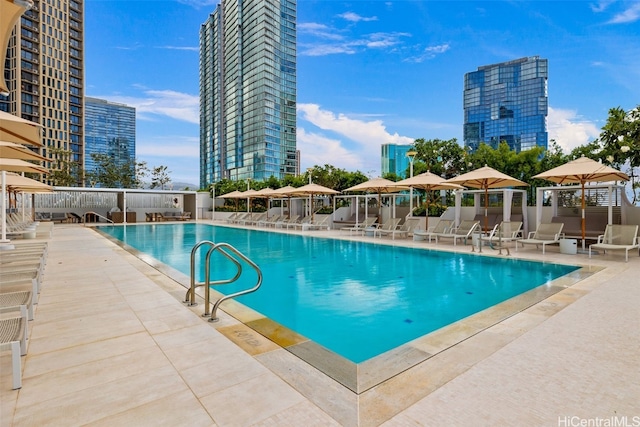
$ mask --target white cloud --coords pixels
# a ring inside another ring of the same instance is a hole
[[[631,3],[631,4],[627,9],[622,12],[615,15],[608,23],[617,24],[630,23],[638,21],[640,18],[640,2],[635,1]]]
[[[161,46],[157,48],[171,50],[179,50],[192,51],[199,52],[199,47],[197,46]]]
[[[364,17],[352,12],[347,12],[340,14],[337,16],[351,22],[362,22],[376,21],[379,19],[375,16],[369,17]]]
[[[120,103],[135,107],[136,109],[137,118],[143,120],[154,120],[154,116],[163,116],[182,121],[195,124],[199,124],[199,96],[192,95],[169,90],[144,90],[145,97],[119,96],[97,96],[97,98],[105,99],[112,102]]]
[[[354,152],[351,152],[343,147],[340,140],[330,138],[317,133],[308,132],[303,128],[297,127],[297,148],[301,153],[301,169],[305,170],[310,167],[317,165],[323,166],[327,164],[350,171],[360,170],[363,166],[363,159]]]
[[[602,0],[598,2],[590,5],[592,11],[597,13],[602,12],[608,8],[608,6],[615,2],[613,1],[615,0]]]
[[[431,46],[426,47],[421,53],[415,56],[405,59],[405,62],[421,63],[426,60],[435,58],[437,55],[442,54],[446,52],[450,49],[450,45],[447,43],[444,44]]]
[[[301,133],[309,141],[320,144],[326,143],[327,147],[323,146],[319,150],[326,150],[329,161],[324,163],[336,164],[341,157],[345,157],[345,163],[352,164],[359,158],[358,169],[365,173],[373,172],[379,175],[380,167],[380,146],[385,143],[410,144],[414,143],[414,138],[389,133],[381,120],[373,120],[369,121],[353,119],[344,114],[336,114],[330,111],[322,110],[318,104],[298,104],[297,108],[300,119],[308,122],[324,131],[333,132],[345,138],[346,142],[328,138],[323,135],[309,134],[303,129]],[[301,149],[302,158],[306,155]],[[307,135],[313,135],[313,139]]]
[[[596,139],[600,134],[600,129],[592,122],[583,120],[577,115],[576,111],[571,110],[557,109],[549,107],[549,112],[547,120],[549,136],[549,140],[553,139],[558,143],[565,153],[569,153],[573,149],[579,146],[584,145]]]

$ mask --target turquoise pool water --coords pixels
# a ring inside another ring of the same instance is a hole
[[[199,241],[227,242],[252,259],[263,271],[264,283],[257,292],[237,298],[242,303],[355,363],[359,363],[447,325],[574,271],[579,267],[512,259],[488,257],[325,238],[285,234],[252,229],[240,229],[192,223],[125,226],[102,226],[100,230],[174,268],[189,276],[191,248]],[[248,273],[237,284],[220,286],[215,289],[226,294],[255,285],[256,275],[249,269],[243,269]],[[236,272],[219,254],[214,259],[212,280],[230,277]],[[203,268],[197,273],[199,282],[204,277]],[[204,259],[204,250],[198,254]]]

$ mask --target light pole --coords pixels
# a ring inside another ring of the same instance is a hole
[[[410,165],[410,178],[413,178],[413,167],[415,156],[417,155],[417,151],[416,151],[412,148],[407,151],[406,155],[409,159]],[[410,215],[413,216],[413,187],[410,187]]]

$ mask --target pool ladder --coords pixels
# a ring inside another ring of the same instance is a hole
[[[217,243],[205,240],[198,243],[191,249],[190,270],[190,287],[187,291],[184,302],[191,306],[198,305],[195,301],[195,294],[196,288],[204,286],[205,311],[202,316],[205,317],[210,317],[209,322],[215,322],[219,320],[216,315],[218,308],[222,302],[243,295],[257,291],[262,282],[262,273],[259,267],[242,253],[228,243]],[[214,303],[211,311],[209,314],[210,298],[210,287],[216,285],[220,285],[232,283],[239,279],[242,274],[242,265],[237,258],[239,258],[253,268],[258,275],[257,282],[254,287],[238,292],[223,296]],[[237,269],[236,274],[231,278],[214,281],[210,280],[211,255],[217,251],[233,263]],[[205,277],[204,282],[196,283],[195,278],[195,260],[198,249],[203,246],[209,246],[205,260]]]

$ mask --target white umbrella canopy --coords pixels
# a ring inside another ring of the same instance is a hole
[[[585,214],[586,210],[585,193],[585,183],[590,182],[629,181],[628,175],[614,168],[604,165],[592,159],[583,156],[579,158],[547,171],[536,175],[532,178],[538,178],[543,179],[560,184],[574,184],[579,183],[581,186],[581,215],[582,213],[581,222],[582,242],[583,250],[585,246],[586,228],[586,221]]]
[[[312,200],[314,195],[332,195],[339,194],[339,191],[334,190],[330,188],[318,184],[312,183],[297,188],[288,194],[294,196],[309,196]],[[312,221],[315,214],[310,206]]]
[[[427,192],[438,190],[444,190],[465,189],[461,185],[448,182],[443,178],[428,171],[410,178],[396,182],[396,184],[423,190]],[[429,217],[428,213],[429,207],[429,198],[427,194],[426,203],[426,229],[428,229],[428,221]]]
[[[5,179],[5,184],[7,187],[8,191],[16,192],[37,193],[53,192],[53,187],[43,183],[21,175],[15,173],[7,172]]]
[[[237,190],[218,196],[219,198],[230,199],[234,199],[236,200],[235,205],[236,209],[236,213],[238,210],[238,203],[240,199],[245,198],[246,198],[243,194],[243,193]]]
[[[291,218],[290,200],[293,193],[296,189],[295,187],[288,185],[289,186],[282,187],[278,189],[273,190],[273,193],[272,193],[274,197],[282,196],[286,196],[288,200],[287,204],[288,218]]]
[[[9,158],[27,160],[46,161],[47,159],[41,156],[33,151],[29,149],[24,145],[12,142],[6,141],[0,141],[0,158]]]
[[[10,158],[0,158],[0,170],[6,171],[19,172],[44,173],[44,174],[48,173],[48,170],[41,166],[20,159]]]
[[[485,224],[484,229],[488,231],[488,188],[500,188],[518,186],[528,186],[528,184],[485,165],[485,166],[447,180],[446,182],[457,184],[468,187],[477,188],[485,190]]]
[[[41,125],[37,123],[23,119],[8,113],[0,111],[0,140],[22,144],[38,146],[43,146],[41,134]],[[5,0],[0,0],[0,2],[7,1]]]
[[[378,194],[378,222],[380,222],[381,212],[380,206],[381,202],[381,193],[391,193],[409,189],[409,186],[404,185],[400,185],[396,182],[384,178],[378,177],[353,186],[344,190],[344,192],[353,191],[374,192]]]
[[[33,2],[30,0],[0,0],[0,94],[4,95],[8,95],[9,91],[4,78],[5,62],[9,39],[13,30],[22,14],[33,6]]]

